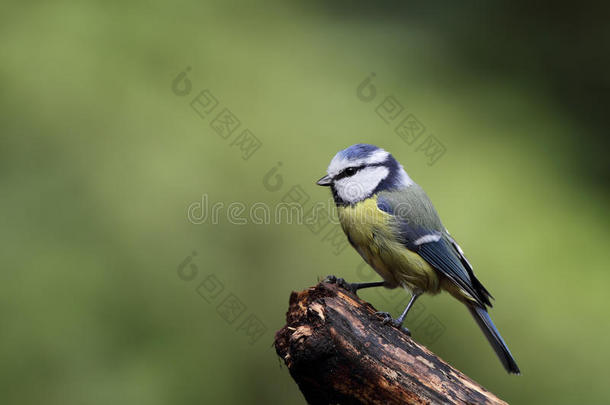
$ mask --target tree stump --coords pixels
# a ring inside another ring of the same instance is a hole
[[[285,363],[308,403],[313,405],[342,404],[503,404],[506,403],[442,360],[422,345],[413,340],[404,332],[389,324],[384,324],[374,308],[338,282],[324,282],[300,292],[293,292],[290,297],[287,324],[275,334],[275,349]]]

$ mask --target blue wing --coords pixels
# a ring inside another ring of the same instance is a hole
[[[396,209],[397,205],[394,199],[379,195],[377,205],[379,209],[392,215],[396,221],[395,225],[402,244],[408,249],[417,253],[431,265],[467,293],[483,307],[491,304],[489,300],[491,296],[474,275],[472,268],[459,247],[444,228],[437,217],[422,223],[415,220],[419,215],[423,218],[428,218],[431,211],[436,217],[436,212],[431,210],[429,206],[419,207],[419,203],[414,199],[409,202],[409,209],[408,216]],[[424,204],[430,202],[424,200]]]

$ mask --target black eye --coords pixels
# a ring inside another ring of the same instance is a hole
[[[345,169],[344,172],[347,176],[351,176],[355,174],[357,171],[357,169],[353,167],[349,167]]]

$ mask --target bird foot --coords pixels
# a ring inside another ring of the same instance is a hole
[[[411,331],[407,328],[402,326],[402,322],[392,318],[390,314],[387,312],[381,312],[381,311],[374,314],[379,315],[383,318],[381,322],[385,325],[389,324],[397,328],[405,333],[409,336],[411,336]]]
[[[357,289],[355,285],[351,283],[349,283],[342,278],[337,278],[337,277],[333,275],[329,275],[322,281],[327,283],[336,284],[340,287],[349,291],[353,293],[356,293]]]

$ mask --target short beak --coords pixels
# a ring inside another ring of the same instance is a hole
[[[332,179],[330,176],[326,175],[317,181],[316,184],[322,186],[330,186],[332,183]]]

